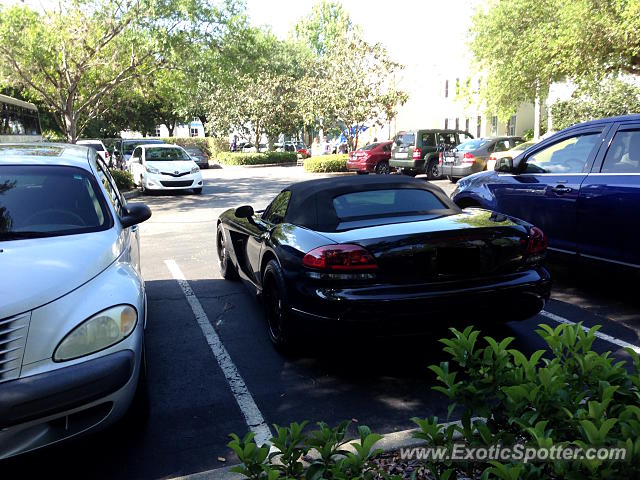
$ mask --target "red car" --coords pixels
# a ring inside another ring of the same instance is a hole
[[[388,174],[390,170],[389,164],[389,160],[391,156],[391,141],[387,141],[369,144],[350,153],[347,163],[347,171],[355,171],[359,173],[365,173],[374,172],[380,174]]]

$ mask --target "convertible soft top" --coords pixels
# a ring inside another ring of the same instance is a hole
[[[291,196],[285,217],[286,222],[318,231],[335,231],[340,222],[333,205],[333,199],[343,194],[366,191],[397,189],[417,189],[429,191],[441,201],[447,208],[437,210],[440,215],[450,215],[460,213],[461,209],[452,202],[440,188],[421,179],[398,175],[369,175],[365,176],[345,176],[338,178],[328,178],[306,181],[293,184],[285,189],[291,192]]]

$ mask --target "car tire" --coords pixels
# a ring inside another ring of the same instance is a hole
[[[198,195],[202,193],[202,187],[198,188],[194,188],[193,191],[194,194]]]
[[[429,161],[427,168],[427,179],[430,180],[434,180],[439,178],[440,174],[438,165],[438,161],[435,159],[433,159]]]
[[[288,300],[285,281],[281,268],[276,260],[270,260],[267,265],[264,271],[262,284],[263,288],[262,295],[269,338],[272,343],[277,350],[283,353],[289,353],[292,346],[291,317],[291,312]]]
[[[366,175],[370,172],[362,171],[356,171],[357,175]]]
[[[238,272],[231,262],[226,248],[223,228],[221,224],[219,224],[217,229],[216,242],[216,249],[218,257],[218,262],[220,273],[225,280],[234,280],[238,278]]]
[[[408,171],[403,169],[401,173],[404,175],[412,177],[415,177],[417,174],[417,172],[412,171]]]
[[[389,163],[385,161],[382,161],[377,164],[375,168],[375,172],[378,174],[389,174],[390,172]]]
[[[447,178],[451,183],[456,184],[458,182],[459,178],[448,176],[447,177]]]
[[[148,420],[151,407],[148,384],[148,367],[146,357],[146,345],[143,335],[141,357],[139,370],[139,374],[135,392],[131,404],[124,416],[119,423],[128,430],[134,425],[134,430],[142,429]]]

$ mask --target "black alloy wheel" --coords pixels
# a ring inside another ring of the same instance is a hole
[[[220,272],[223,278],[227,280],[234,280],[238,278],[238,274],[237,271],[231,262],[229,258],[226,246],[226,243],[223,230],[222,225],[219,225],[217,231],[216,246],[218,258],[218,263]]]
[[[287,300],[286,289],[282,272],[278,264],[275,260],[271,260],[267,265],[263,277],[263,301],[267,323],[269,337],[276,349],[283,352],[288,351],[291,345],[291,336],[289,320],[290,316],[290,308]]]
[[[381,161],[376,165],[375,170],[377,174],[385,174],[385,175],[390,173],[389,163],[385,161]]]

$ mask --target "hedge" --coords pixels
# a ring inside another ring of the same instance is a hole
[[[229,165],[259,165],[285,163],[295,163],[297,160],[297,156],[295,152],[275,152],[253,153],[229,152],[223,152],[218,154],[217,159],[219,163]]]
[[[117,188],[122,191],[130,190],[134,187],[134,183],[132,175],[128,171],[124,171],[119,169],[110,169],[111,174],[116,183]]]
[[[348,154],[334,154],[330,155],[326,155],[308,158],[304,162],[304,167],[305,171],[313,173],[345,172],[347,171],[346,162],[347,164]]]

